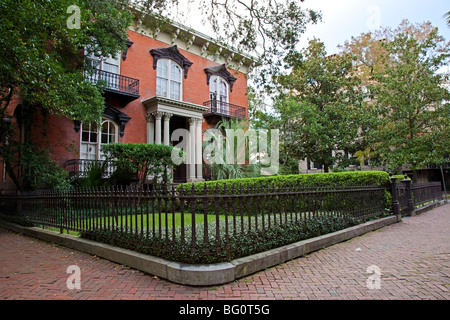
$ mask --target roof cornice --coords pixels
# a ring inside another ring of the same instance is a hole
[[[225,60],[224,62],[229,66],[232,62],[236,67],[233,69],[238,69],[243,65],[250,69],[257,65],[258,58],[244,52],[224,43],[221,43],[216,39],[194,29],[172,20],[168,19],[168,24],[166,30],[150,30],[143,20],[145,20],[145,18],[135,22],[130,28],[131,31],[137,32],[168,44],[168,45],[173,46],[177,40],[185,43],[184,48],[180,45],[180,49],[183,49],[187,51],[194,45],[195,45],[201,48],[198,54],[201,56],[220,56]],[[132,10],[143,13],[140,9],[133,8]],[[156,19],[153,17],[147,16],[148,19]],[[166,37],[162,37],[162,33],[166,35]],[[223,64],[223,62],[218,63]]]

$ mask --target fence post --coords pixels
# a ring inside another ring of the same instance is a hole
[[[390,174],[392,176],[390,177],[391,183],[391,188],[392,200],[393,214],[395,215],[399,215],[400,212],[399,207],[399,203],[397,193],[397,182],[396,182],[398,178],[394,177]]]
[[[17,195],[16,199],[15,210],[17,214],[21,215],[22,213],[22,195],[20,191],[18,190],[17,189],[16,195]]]
[[[409,179],[408,178],[406,174],[404,174],[404,178],[401,182],[405,185],[405,189],[407,205],[407,214],[411,215],[414,210],[414,204],[412,199],[411,188],[411,182],[413,182]]]

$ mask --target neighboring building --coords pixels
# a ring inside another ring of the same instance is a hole
[[[95,82],[102,80],[106,82],[104,115],[100,127],[87,123],[82,123],[50,115],[48,122],[45,124],[53,159],[68,170],[71,175],[81,175],[89,162],[103,159],[100,149],[101,145],[115,142],[132,143],[150,143],[172,145],[177,145],[179,141],[171,141],[171,136],[175,129],[184,128],[190,130],[191,144],[196,165],[182,165],[174,170],[173,178],[175,182],[200,181],[204,179],[205,172],[202,163],[202,143],[203,131],[213,126],[222,118],[231,118],[248,119],[247,76],[254,64],[253,58],[216,43],[207,36],[177,24],[172,24],[173,32],[161,32],[155,33],[142,27],[130,27],[128,32],[127,49],[114,59],[93,60],[95,71],[89,80]],[[0,170],[3,180],[2,190],[12,188],[12,184],[1,166]],[[32,128],[38,133],[45,123],[37,119]]]
[[[316,163],[308,159],[304,159],[306,160],[299,161],[299,173],[306,173],[304,174],[313,173],[317,173],[324,172],[324,167],[321,163]],[[359,165],[350,165],[342,170],[349,171],[386,171],[385,167],[374,165],[368,160],[362,160]],[[329,172],[333,172],[333,168],[329,168]],[[353,157],[352,155],[348,154],[349,159]]]

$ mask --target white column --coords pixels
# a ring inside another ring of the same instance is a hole
[[[147,113],[146,115],[147,125],[147,144],[153,144],[154,142],[154,119],[152,114],[151,113]]]
[[[188,152],[189,160],[189,174],[188,181],[192,181],[191,182],[196,180],[195,171],[196,168],[195,165],[195,118],[190,118],[188,119],[189,123],[189,130],[190,134],[189,149],[189,154]]]
[[[202,141],[203,143],[202,134],[202,119],[197,119],[196,122],[196,138],[195,136],[196,144],[196,160],[197,174],[197,178],[198,182],[203,180],[202,171]]]
[[[163,137],[164,141],[164,145],[170,145],[170,128],[169,123],[170,119],[172,116],[173,115],[169,113],[165,113],[163,114],[164,120],[164,132]]]
[[[156,112],[154,113],[155,119],[155,144],[161,144],[161,123],[162,113],[158,112]]]

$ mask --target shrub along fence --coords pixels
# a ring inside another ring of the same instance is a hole
[[[167,187],[112,187],[77,189],[68,191],[40,191],[14,196],[0,196],[0,211],[17,222],[30,226],[45,226],[55,228],[61,232],[65,230],[79,233],[83,237],[171,260],[188,263],[213,263],[227,261],[342,229],[385,215],[394,214],[406,214],[416,206],[443,199],[439,184],[411,185],[409,179],[397,184],[398,178],[392,176],[392,183],[383,185],[369,184],[320,185],[316,182],[300,184],[291,181],[260,185],[225,182],[208,183],[194,184]]]

